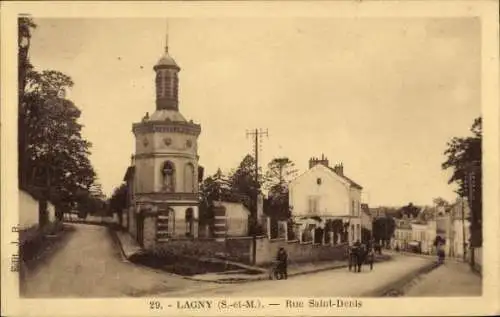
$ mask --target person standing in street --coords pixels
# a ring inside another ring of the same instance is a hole
[[[283,279],[287,279],[287,269],[288,259],[288,255],[286,251],[283,247],[281,247],[278,252],[277,257],[278,264],[277,268],[278,270],[278,274],[281,274],[281,276]]]

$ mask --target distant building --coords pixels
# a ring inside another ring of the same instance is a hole
[[[343,165],[340,164],[330,168],[328,158],[322,156],[322,159],[314,158],[309,159],[309,169],[289,183],[289,203],[292,209],[292,217],[297,224],[313,218],[318,220],[318,224],[310,223],[305,226],[309,228],[325,227],[329,231],[327,223],[340,219],[347,230],[347,238],[338,237],[345,242],[353,243],[356,240],[361,240],[361,197],[362,187],[344,174]],[[330,231],[325,233],[325,235],[331,235]]]
[[[395,228],[394,237],[391,242],[391,247],[394,249],[404,250],[408,250],[412,244],[413,236],[411,224],[409,219],[396,219],[396,226]]]
[[[453,256],[462,258],[464,254],[467,255],[468,246],[469,246],[470,233],[469,226],[470,228],[470,223],[469,219],[470,215],[470,209],[466,200],[458,198],[455,203],[451,206],[451,210],[452,232],[450,244],[453,249]]]

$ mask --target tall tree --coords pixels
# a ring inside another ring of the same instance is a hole
[[[122,223],[123,215],[123,211],[126,207],[127,209],[128,188],[126,183],[122,183],[121,185],[114,189],[113,193],[109,200],[109,207],[112,213],[116,213],[118,215],[118,219],[120,224]]]
[[[450,184],[454,183],[458,185],[457,193],[461,196],[468,198],[471,211],[471,246],[478,246],[482,245],[482,172],[481,168],[482,164],[482,119],[480,117],[475,119],[470,130],[473,135],[466,137],[455,137],[447,143],[447,147],[444,153],[447,158],[442,165],[442,169],[452,169],[452,175],[448,182]]]
[[[275,219],[284,220],[290,218],[291,215],[289,205],[289,196],[288,185],[289,181],[295,177],[297,173],[294,163],[287,157],[282,157],[278,158],[275,158],[269,162],[265,180],[266,187],[269,191],[265,211],[266,214]]]
[[[383,244],[388,245],[390,241],[394,234],[396,226],[394,219],[391,217],[381,217],[374,220],[372,228],[373,230],[373,236],[376,241],[382,241]]]
[[[241,162],[236,170],[230,175],[229,180],[231,187],[231,191],[236,194],[246,195],[250,199],[245,204],[248,209],[252,212],[252,214],[256,213],[256,200],[257,196],[260,192],[260,180],[258,181],[255,174],[255,159],[250,155],[246,155]]]
[[[63,203],[79,201],[76,192],[82,190],[88,194],[89,190],[95,179],[95,173],[89,159],[91,143],[83,139],[81,132],[82,125],[77,122],[81,114],[80,110],[69,100],[65,98],[64,91],[73,86],[72,78],[56,71],[44,71],[40,73],[32,70],[27,75],[27,83],[24,95],[24,106],[19,115],[23,125],[24,144],[19,147],[25,149],[20,156],[24,156],[24,163],[21,171],[24,175],[24,186],[51,189],[46,198]]]
[[[29,53],[32,31],[36,26],[32,19],[23,17],[18,19],[18,112],[18,161],[19,159],[18,168],[19,186],[25,189],[26,181],[25,167],[27,164],[27,157],[25,154],[27,143],[25,133],[26,129],[24,123],[24,118],[22,115],[25,105],[25,88],[27,79],[27,75],[33,68],[29,60]]]
[[[287,183],[294,178],[297,174],[297,170],[295,167],[295,163],[287,157],[278,157],[280,158],[275,158],[270,161],[267,166],[267,171],[265,177],[265,187],[270,190],[275,186],[278,185],[282,186]]]

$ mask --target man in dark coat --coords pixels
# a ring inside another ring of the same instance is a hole
[[[278,264],[277,267],[278,273],[281,274],[284,279],[287,279],[287,270],[288,256],[286,250],[282,247],[281,247],[278,252],[277,257]]]

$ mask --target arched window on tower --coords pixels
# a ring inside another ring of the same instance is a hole
[[[191,193],[195,192],[195,182],[194,177],[195,179],[194,171],[194,167],[192,163],[187,163],[185,167],[185,174],[184,179],[185,189],[184,187],[185,192],[187,192]]]
[[[166,192],[174,192],[175,190],[175,168],[173,163],[169,161],[166,161],[163,165],[162,171],[163,179],[163,187]]]

